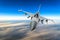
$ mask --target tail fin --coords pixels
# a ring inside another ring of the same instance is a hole
[[[39,17],[40,10],[41,6],[41,4],[40,4],[37,12],[36,12],[35,16]]]
[[[38,8],[38,11],[36,12],[39,12],[41,7],[41,3]]]
[[[38,8],[38,11],[35,13],[39,15],[41,6],[41,3]]]

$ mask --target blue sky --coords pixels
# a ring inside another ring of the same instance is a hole
[[[43,17],[43,15],[46,16],[60,16],[60,0],[0,0],[0,16],[8,16],[6,17],[11,16],[23,16],[24,13],[20,12],[17,11],[20,9],[30,12],[35,13],[38,9],[38,8],[41,3],[41,7],[40,12],[42,13],[40,13]]]

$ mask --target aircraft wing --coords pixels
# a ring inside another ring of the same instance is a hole
[[[46,20],[47,18],[41,16],[39,17],[42,21],[43,19]],[[49,19],[48,18],[48,20],[49,20]]]
[[[20,12],[24,12],[26,14],[24,15],[29,15],[31,18],[33,15],[33,14],[29,12],[21,10],[17,10]]]
[[[40,20],[46,20],[51,21],[55,23],[52,19],[48,19],[44,17],[40,16]]]
[[[43,19],[46,20],[47,18],[41,16],[39,17],[42,21]]]

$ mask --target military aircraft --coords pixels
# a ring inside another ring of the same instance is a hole
[[[33,31],[36,27],[39,22],[41,22],[42,25],[44,22],[44,20],[47,24],[49,20],[50,21],[55,22],[53,20],[49,19],[46,18],[39,15],[40,13],[40,5],[38,11],[34,14],[32,14],[32,13],[21,10],[17,10],[20,12],[24,12],[26,16],[27,15],[30,15],[26,18],[31,18],[30,27],[31,31]]]

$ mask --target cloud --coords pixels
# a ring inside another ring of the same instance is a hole
[[[58,25],[41,25],[39,24],[39,26],[36,27],[36,29],[33,31],[30,30],[29,28],[26,28],[30,26],[25,26],[24,24],[23,25],[21,24],[20,26],[18,23],[17,23],[15,26],[12,25],[10,26],[9,27],[7,26],[7,27],[2,27],[0,29],[2,29],[2,30],[0,30],[0,40],[56,40],[56,39],[60,39],[60,36],[59,35],[60,35],[60,31],[59,31],[60,29],[59,29],[60,25],[58,24]],[[18,24],[18,25],[17,24]],[[27,24],[28,25],[28,24]],[[21,26],[22,25],[22,26]],[[3,29],[2,29],[3,28]]]
[[[28,16],[0,16],[0,21],[11,20],[29,20],[31,19],[26,17]],[[45,16],[43,14],[43,17],[45,17],[45,18],[54,20],[56,23],[59,22],[60,18],[60,16]]]
[[[0,31],[0,40],[16,40],[24,38],[26,36],[27,30],[25,28],[24,23],[21,27],[21,25],[17,25],[13,26],[12,25],[7,27],[0,27],[0,29],[3,29],[1,30]]]
[[[2,21],[9,20],[30,20],[25,16],[0,16],[0,21],[1,21],[4,20]]]
[[[21,22],[23,23],[10,23],[4,22],[6,23],[0,23],[0,27],[5,27],[16,26],[21,25],[19,26],[25,25],[29,25],[29,23],[24,22],[26,23]]]
[[[58,27],[60,26],[54,25],[50,25],[46,26],[48,25],[42,25],[44,26],[39,26],[36,30],[28,32],[27,35],[28,36],[22,39],[23,40],[58,40],[56,39],[60,40],[60,35],[59,37],[60,33],[60,31],[59,33],[60,29],[58,32]],[[57,27],[57,28],[56,29],[56,27]]]

